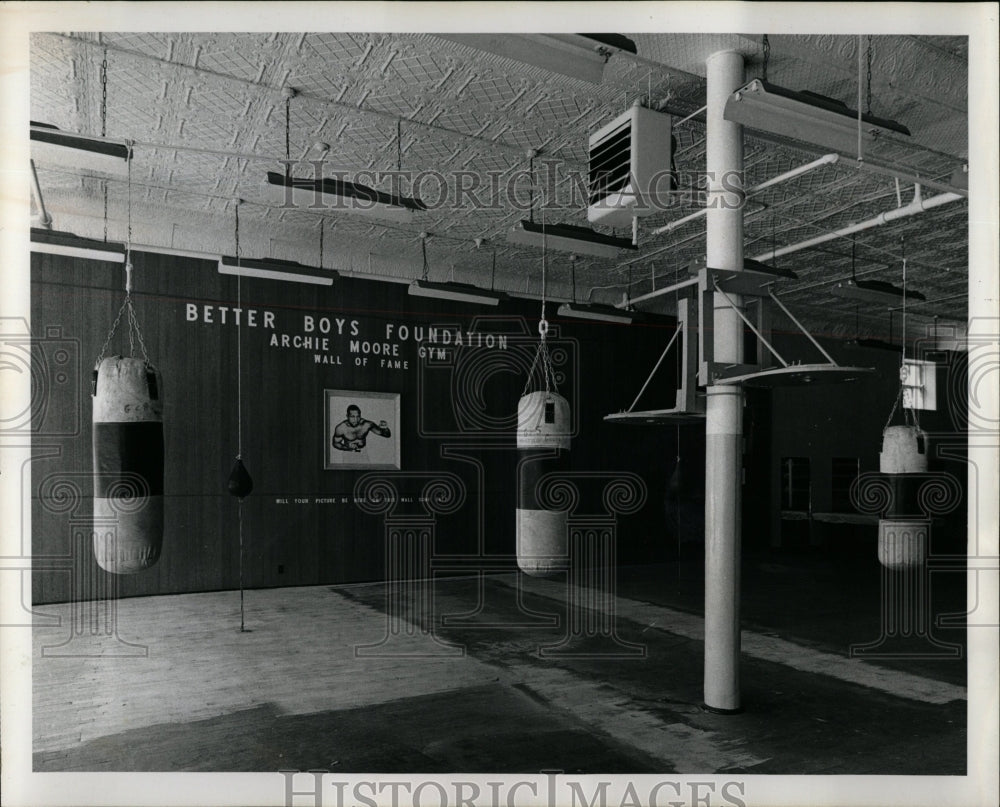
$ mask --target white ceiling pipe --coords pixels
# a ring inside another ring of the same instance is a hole
[[[886,211],[868,220],[791,245],[754,256],[753,260],[766,261],[839,238],[848,236],[858,232],[880,226],[896,220],[916,215],[922,212],[965,198],[958,194],[949,193],[939,194],[926,200],[922,198],[919,185],[915,185],[913,200],[905,206]]]
[[[767,188],[795,178],[825,165],[836,163],[839,159],[839,154],[829,153],[812,162],[799,166],[751,188],[747,192],[748,197]],[[651,235],[659,235],[673,230],[690,221],[707,214],[706,208],[675,221],[669,223],[652,231]]]

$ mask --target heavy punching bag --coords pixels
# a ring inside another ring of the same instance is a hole
[[[883,566],[892,569],[902,569],[921,565],[926,559],[929,521],[922,513],[917,497],[918,489],[926,477],[927,465],[926,441],[924,433],[913,425],[887,426],[883,436],[882,450],[879,456],[880,472],[885,475],[891,489],[891,501],[879,524],[878,557]]]
[[[556,393],[547,390],[524,394],[518,401],[517,437],[519,490],[516,515],[517,555],[519,568],[527,574],[543,576],[568,567],[567,512],[543,509],[538,500],[538,483],[546,473],[567,469],[570,444],[570,411],[568,401]]]
[[[95,530],[94,549],[98,564],[106,571],[117,574],[132,574],[152,567],[160,557],[163,539],[163,503],[164,447],[161,393],[162,387],[159,373],[146,360],[116,356],[101,360],[96,370],[93,399],[94,518],[115,521],[116,530]]]

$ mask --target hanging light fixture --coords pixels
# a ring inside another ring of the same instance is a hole
[[[852,241],[852,273],[851,278],[840,282],[829,290],[833,295],[845,299],[891,306],[911,301],[926,301],[925,295],[911,288],[900,288],[886,281],[874,280],[857,280],[855,272],[855,248]]]
[[[862,86],[861,63],[863,55],[859,36],[858,56],[859,64],[857,109],[851,109],[844,102],[808,90],[794,91],[768,82],[767,63],[771,47],[765,36],[763,79],[755,79],[736,91],[727,99],[724,109],[724,119],[752,129],[815,144],[838,152],[856,153],[861,160],[863,144],[870,144],[888,133],[910,136],[909,130],[899,122],[874,116],[871,111],[871,39],[869,35],[867,58],[867,111],[862,113]]]
[[[833,295],[842,298],[890,306],[900,304],[904,301],[925,301],[926,297],[920,292],[910,289],[906,290],[884,281],[870,280],[872,281],[858,280],[852,278],[839,283],[830,290]]]
[[[312,179],[288,176],[277,172],[268,171],[265,193],[268,200],[286,207],[296,207],[327,210],[398,222],[409,222],[415,214],[427,209],[425,204],[419,200],[399,195],[390,194],[350,181],[325,177]]]
[[[605,64],[613,51],[622,51],[634,54],[638,51],[634,42],[623,35],[613,34],[480,34],[436,34],[440,38],[559,74],[597,84],[602,82]]]
[[[725,120],[743,125],[748,128],[811,143],[833,151],[851,153],[855,150],[858,137],[858,122],[861,121],[861,138],[870,144],[878,137],[890,132],[910,136],[909,130],[897,122],[859,113],[840,101],[808,91],[794,91],[755,79],[729,96],[724,109]]]
[[[223,256],[219,258],[218,271],[221,274],[330,286],[338,275],[335,271],[315,269],[296,262],[274,259],[249,259],[230,256]]]
[[[239,214],[240,200],[236,200],[235,225],[235,256],[220,256],[217,269],[220,274],[242,277],[249,277],[319,285],[331,286],[338,273],[332,270],[316,269],[296,262],[269,258],[264,259],[244,258],[240,251],[239,228],[240,219]],[[320,258],[322,264],[322,251]]]
[[[632,312],[607,305],[590,303],[586,304],[577,304],[576,295],[575,268],[577,255],[570,255],[572,298],[571,302],[561,304],[557,310],[557,315],[561,317],[621,324],[631,324],[634,318]]]
[[[427,279],[429,271],[426,253],[426,241],[429,236],[427,232],[421,232],[419,236],[421,243],[423,266],[422,277],[418,280],[414,280],[407,289],[410,296],[424,297],[459,302],[495,306],[508,297],[504,293],[486,290],[471,284],[458,283],[450,281],[446,283],[432,282]]]
[[[54,231],[42,228],[31,228],[30,240],[32,252],[58,255],[117,263],[125,263],[125,244],[84,238],[68,232]]]
[[[598,304],[587,304],[563,303],[557,310],[558,316],[563,317],[621,324],[631,324],[635,318],[631,312],[608,305]]]
[[[128,173],[128,165],[133,153],[130,146],[124,142],[108,140],[106,135],[107,109],[107,50],[105,47],[100,75],[102,94],[100,113],[101,121],[101,133],[99,138],[80,134],[63,132],[54,126],[40,122],[30,121],[30,132],[31,158],[43,167],[49,165],[99,172],[125,178]]]
[[[590,228],[564,224],[546,225],[545,239],[548,247],[558,250],[601,257],[614,257],[622,250],[637,251],[638,247],[629,239],[616,237],[600,233]],[[541,225],[528,221],[522,220],[509,232],[507,238],[508,242],[523,245],[540,247],[543,237]]]
[[[127,174],[131,151],[124,143],[64,132],[55,127],[32,121],[30,131],[31,159],[42,166],[55,166],[95,172],[124,178]]]
[[[385,192],[338,177],[317,176],[312,179],[292,176],[290,152],[290,100],[298,93],[292,87],[285,87],[283,92],[285,99],[285,173],[267,171],[264,195],[269,201],[284,207],[298,207],[315,210],[324,209],[397,222],[409,222],[414,214],[427,209],[425,204],[417,199]],[[401,171],[401,129],[397,121],[396,149],[397,153],[397,176]],[[318,170],[322,170],[323,161],[313,164]]]

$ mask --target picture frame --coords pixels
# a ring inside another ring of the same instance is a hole
[[[348,470],[401,469],[400,410],[400,393],[394,393],[333,389],[325,389],[323,403],[324,440],[323,459],[323,470]]]

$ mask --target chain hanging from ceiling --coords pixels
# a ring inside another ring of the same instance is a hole
[[[107,48],[104,48],[100,76],[102,91],[102,96],[100,112],[101,118],[101,136],[106,138],[107,98]],[[104,225],[103,240],[107,244],[108,236],[108,185],[106,179],[102,181],[103,193],[103,205]]]
[[[866,101],[867,107],[866,111],[870,117],[872,109],[872,76],[873,38],[870,34],[867,37],[867,51],[866,55],[867,67]]]
[[[536,369],[540,364],[545,393],[558,393],[558,386],[555,371],[548,348],[547,339],[549,324],[546,317],[547,299],[547,251],[545,218],[543,210],[542,221],[542,278],[540,319],[538,324],[539,340],[539,345],[527,377],[522,397],[527,395],[532,383]]]

